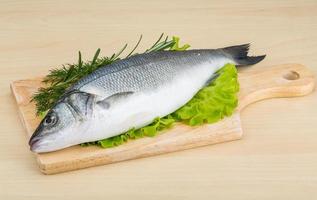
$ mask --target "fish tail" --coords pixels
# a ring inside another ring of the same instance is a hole
[[[254,56],[249,56],[247,55],[249,50],[250,44],[244,44],[242,45],[233,46],[222,48],[223,52],[233,60],[237,66],[243,66],[256,64],[264,59],[266,55]]]

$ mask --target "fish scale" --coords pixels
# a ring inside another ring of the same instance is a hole
[[[81,91],[90,92],[93,90],[103,90],[103,96],[105,97],[110,96],[118,92],[131,91],[135,92],[142,91],[152,91],[160,86],[169,82],[178,75],[181,75],[187,71],[185,70],[203,63],[208,63],[212,64],[211,56],[216,59],[219,53],[212,53],[216,50],[191,50],[189,51],[179,52],[173,51],[175,52],[168,51],[156,52],[145,54],[137,55],[127,59],[127,62],[116,63],[100,69],[89,75],[72,87],[72,89]]]

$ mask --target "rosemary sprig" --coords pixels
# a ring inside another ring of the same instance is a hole
[[[43,80],[46,86],[39,88],[37,93],[33,96],[31,101],[35,102],[37,115],[42,115],[54,105],[60,97],[66,90],[68,88],[80,79],[85,76],[91,73],[97,69],[103,67],[121,59],[120,57],[126,49],[128,45],[126,43],[121,50],[109,57],[99,57],[101,50],[98,48],[92,60],[93,61],[82,61],[82,56],[80,50],[78,53],[78,62],[73,64],[68,64],[62,65],[62,67],[51,70],[47,76]],[[163,41],[162,39],[165,34],[161,34],[158,40],[148,49],[144,52],[147,53],[156,51],[169,50],[173,50],[177,51],[181,50],[185,50],[190,47],[187,43],[183,47],[179,47],[179,38],[174,36],[169,40],[167,35]],[[126,58],[135,55],[135,51],[138,47],[142,39],[142,34],[133,49],[127,54]]]

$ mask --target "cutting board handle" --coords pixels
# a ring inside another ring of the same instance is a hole
[[[300,64],[285,64],[264,68],[264,67],[256,69],[256,68],[248,70],[242,71],[239,75],[239,81],[240,85],[244,85],[243,89],[240,90],[239,95],[239,100],[240,98],[238,109],[241,110],[251,103],[265,99],[271,98],[284,97],[291,97],[307,95],[314,90],[315,83],[314,74],[306,67]]]

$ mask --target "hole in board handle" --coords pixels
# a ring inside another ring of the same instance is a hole
[[[296,80],[300,78],[299,72],[298,74],[296,71],[290,71],[283,75],[284,78],[288,80]]]

